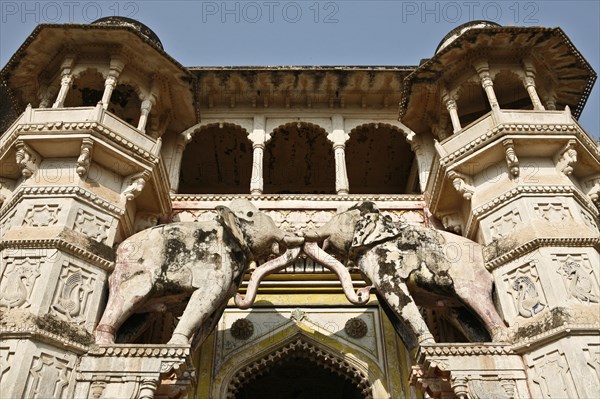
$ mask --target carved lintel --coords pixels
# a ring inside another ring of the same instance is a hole
[[[448,230],[458,234],[462,234],[463,228],[463,223],[459,214],[457,213],[449,213],[448,214],[444,214],[441,218],[444,228]]]
[[[21,169],[22,176],[26,178],[30,177],[37,171],[40,159],[40,156],[30,147],[22,141],[18,141],[15,145],[17,149],[16,158],[16,163]]]
[[[474,186],[470,182],[470,178],[467,176],[458,172],[452,170],[448,172],[448,178],[451,180],[454,187],[458,192],[462,194],[463,198],[470,201],[474,193]]]
[[[575,148],[576,144],[575,140],[570,140],[565,146],[555,157],[556,166],[559,171],[568,176],[573,172],[573,166],[577,161],[577,151]]]
[[[94,144],[93,140],[85,137],[82,141],[80,156],[78,157],[76,171],[79,176],[83,177],[88,171],[91,164],[93,146]]]
[[[514,147],[513,141],[512,139],[508,139],[503,141],[503,145],[505,150],[505,156],[507,165],[511,176],[515,177],[519,176],[520,170],[519,164],[519,160],[516,154]]]
[[[135,199],[143,190],[145,186],[146,182],[150,176],[150,172],[144,171],[132,175],[126,178],[125,181],[126,186],[122,193],[122,197],[129,201]]]

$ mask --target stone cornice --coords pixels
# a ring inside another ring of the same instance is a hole
[[[505,264],[517,258],[533,251],[541,247],[595,247],[600,250],[600,238],[594,238],[589,237],[585,238],[540,238],[532,240],[498,257],[486,262],[486,267],[490,272]]]
[[[181,357],[190,355],[190,346],[178,345],[164,345],[142,344],[113,344],[109,345],[91,345],[87,355],[97,357],[111,356],[112,357]]]
[[[504,344],[488,343],[478,344],[474,343],[470,344],[452,343],[454,344],[435,344],[419,347],[416,356],[418,363],[422,364],[426,357],[467,356],[498,355],[516,355],[509,344]]]
[[[342,201],[346,202],[359,201],[423,201],[423,195],[419,194],[377,195],[379,194],[362,194],[340,195],[332,194],[328,195],[302,194],[264,194],[260,195],[240,194],[207,194],[203,195],[185,194],[171,194],[172,201],[212,201],[216,202],[229,201],[236,199],[242,199],[268,201],[295,200],[312,201]]]
[[[51,197],[62,197],[66,196],[75,197],[92,206],[98,208],[112,216],[118,218],[122,217],[125,213],[125,209],[119,207],[110,202],[103,199],[91,192],[78,186],[21,186],[13,194],[9,201],[3,205],[0,211],[0,219],[6,215],[9,211],[25,197],[30,198],[40,197],[44,198]]]
[[[83,354],[87,352],[88,346],[82,344],[68,339],[61,335],[49,332],[32,325],[21,327],[6,325],[2,325],[0,328],[0,340],[5,341],[9,339],[15,339],[22,340],[27,339],[45,342],[79,354]]]
[[[550,341],[555,341],[564,337],[575,335],[600,335],[600,324],[566,324],[561,326],[544,332],[535,336],[528,338],[522,342],[513,345],[512,348],[515,353],[522,354],[527,353],[539,347],[547,345]]]
[[[82,248],[71,243],[63,239],[57,238],[53,239],[41,239],[19,240],[4,240],[0,241],[0,249],[4,249],[8,248],[13,249],[60,249],[72,255],[85,260],[99,267],[109,273],[114,269],[114,262],[110,261]]]
[[[572,195],[580,204],[586,210],[596,217],[600,216],[600,213],[588,197],[574,186],[566,185],[530,185],[514,187],[484,204],[476,208],[472,211],[466,224],[465,232],[465,236],[470,237],[474,234],[477,222],[497,209],[499,205],[505,205],[516,199],[525,196],[541,196]]]

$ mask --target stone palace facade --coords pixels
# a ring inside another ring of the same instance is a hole
[[[449,32],[431,57],[415,67],[183,67],[163,50],[159,38],[142,23],[112,16],[90,24],[38,25],[1,71],[0,170],[0,380],[2,398],[576,398],[594,398],[600,391],[600,235],[598,225],[600,186],[600,147],[577,122],[597,75],[560,28],[506,27],[483,21],[470,22]],[[209,233],[222,234],[202,254],[246,255],[238,280],[224,284],[220,272],[236,262],[210,262],[202,266],[210,275],[181,267],[176,281],[169,268],[197,259],[182,259],[188,237],[168,241],[169,249],[160,253],[168,226],[216,225],[217,221],[255,218],[269,216],[288,244],[282,257],[252,258],[260,239],[244,231],[246,253],[226,239],[236,231],[217,226]],[[355,212],[386,223],[384,230],[355,229],[378,243],[349,249],[363,253],[341,257],[333,237],[349,225],[337,220]],[[216,300],[192,339],[174,340],[186,311],[186,293],[205,301],[211,288],[226,302]],[[122,305],[159,292],[173,294],[170,301],[157,301],[126,311]],[[252,297],[254,276],[267,265],[275,273],[265,273],[252,306],[236,306],[235,301]],[[131,297],[107,308],[107,300],[120,295],[107,282],[117,263],[120,267],[110,280]],[[125,273],[148,259],[163,260],[156,272]],[[163,236],[148,233],[145,243],[127,237],[165,223]],[[428,249],[435,244],[451,262],[446,269]],[[249,200],[257,209],[235,214],[240,199]],[[98,324],[112,312],[121,312],[122,322]],[[401,244],[408,231],[420,238]],[[369,300],[363,296],[373,284]]]

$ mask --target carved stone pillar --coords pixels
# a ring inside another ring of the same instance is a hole
[[[108,75],[105,81],[105,87],[102,98],[103,109],[108,109],[109,104],[112,93],[118,82],[118,78],[124,67],[124,62],[118,57],[112,57],[110,64],[110,70]]]
[[[336,191],[338,195],[347,195],[349,192],[349,183],[347,175],[347,171],[345,157],[345,142],[349,139],[349,135],[344,131],[344,121],[342,115],[334,115],[332,118],[332,132],[326,137],[332,142],[335,156],[336,174]]]
[[[534,110],[545,110],[545,109],[538,95],[535,83],[535,77],[536,71],[531,59],[525,58],[523,61],[525,76],[523,79],[523,83],[528,93],[533,105]]]
[[[493,82],[490,75],[488,62],[485,60],[479,60],[473,64],[480,78],[481,84],[485,92],[492,110],[499,110],[499,105],[493,87]]]
[[[443,100],[450,116],[454,134],[462,129],[458,114],[456,101],[456,97],[447,95],[443,97]]]
[[[145,132],[146,126],[151,109],[154,104],[155,101],[152,97],[148,99],[143,100],[141,106],[141,113],[137,129],[143,132]]]
[[[191,140],[191,136],[180,134],[176,140],[175,148],[173,152],[169,170],[170,188],[170,193],[176,193],[178,189],[179,183],[179,179],[181,168],[181,164],[184,150],[186,146]]]
[[[250,186],[250,193],[253,195],[260,195],[263,191],[263,156],[265,144],[270,138],[270,136],[266,134],[265,129],[266,118],[262,115],[255,115],[253,123],[253,131],[248,135],[253,144],[253,155],[252,172]]]
[[[157,381],[153,379],[146,379],[141,382],[138,398],[141,399],[153,399],[155,395],[155,392],[157,388]]]
[[[71,73],[75,60],[74,56],[71,55],[66,57],[61,66],[61,84],[60,89],[55,102],[53,105],[53,108],[58,108],[63,107],[64,102],[71,86],[73,81],[73,77]]]

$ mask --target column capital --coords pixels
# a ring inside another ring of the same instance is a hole
[[[345,148],[345,144],[349,138],[349,134],[345,130],[344,123],[344,119],[342,115],[336,114],[331,116],[332,126],[332,131],[327,135],[327,139],[333,144],[333,148]]]

